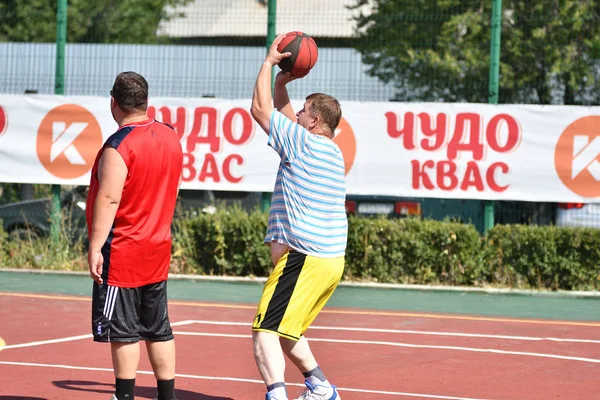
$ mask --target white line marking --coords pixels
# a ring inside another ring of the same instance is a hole
[[[7,350],[11,349],[31,347],[49,344],[52,344],[80,340],[92,338],[94,336],[91,334],[87,334],[85,335],[73,336],[69,337],[53,339],[49,340],[32,342],[18,344],[8,345],[3,348],[3,350]],[[171,323],[171,326],[180,326],[189,325],[194,323],[196,321],[188,320],[173,323]]]
[[[85,335],[75,336],[55,339],[43,341],[32,342],[12,345],[8,345],[4,348],[5,350],[12,349],[30,347],[38,346],[42,345],[58,343],[86,339],[93,337],[90,333]]]
[[[394,396],[415,397],[427,399],[460,400],[485,400],[483,399],[470,398],[436,395],[386,391],[351,388],[345,388],[339,387],[340,392],[341,391],[388,395]],[[53,368],[79,370],[107,372],[113,373],[113,370],[108,368],[86,367],[76,366],[32,363],[18,362],[0,361],[0,365],[6,365]],[[253,379],[226,377],[205,376],[184,374],[176,374],[176,377],[183,378],[209,380],[229,381],[236,382],[252,383],[264,385],[264,381]],[[153,375],[153,371],[137,371],[138,374],[147,375]],[[304,387],[304,384],[294,383],[286,383],[286,385],[291,386]]]
[[[228,334],[218,333],[196,332],[174,331],[174,334],[188,336],[199,336],[218,337],[241,338],[252,338],[252,335],[246,334]],[[314,339],[310,339],[308,340],[312,340]]]
[[[172,321],[171,326],[181,326],[194,324],[196,322],[193,320],[183,320],[185,321],[173,322]]]
[[[484,349],[464,347],[425,345],[421,345],[395,342],[375,341],[352,340],[317,338],[307,338],[309,342],[326,342],[341,343],[356,344],[379,345],[401,347],[437,349],[444,350],[449,350],[498,354],[505,355],[513,355],[550,358],[593,363],[600,363],[600,359],[596,359],[577,357],[566,356],[551,354],[523,352],[509,351],[494,349]],[[177,331],[173,333],[180,335],[199,336],[226,337],[237,338],[251,338],[251,335],[224,334],[214,333]]]
[[[544,341],[563,342],[600,344],[600,340],[565,338],[541,337],[515,336],[479,334],[448,332],[425,331],[405,330],[384,329],[366,328],[343,327],[325,326],[311,326],[310,329],[319,330],[349,331],[356,332],[389,333],[423,335],[459,337],[471,337],[480,338],[499,339],[529,341]],[[195,320],[191,323],[209,325],[236,326],[251,326],[251,323],[241,322],[211,321],[200,320]]]

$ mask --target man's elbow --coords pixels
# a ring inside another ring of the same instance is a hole
[[[121,201],[121,197],[123,197],[119,194],[111,193],[103,193],[100,197],[105,205],[114,207],[114,205],[118,207]]]
[[[269,115],[266,110],[259,108],[261,107],[255,107],[253,105],[250,111],[252,116],[259,126],[260,126],[268,135],[269,131],[270,113]]]

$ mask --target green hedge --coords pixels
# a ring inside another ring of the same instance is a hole
[[[349,235],[346,259],[346,275],[348,279],[369,280],[381,282],[391,282],[428,284],[432,283],[472,285],[478,283],[481,275],[478,257],[480,246],[480,237],[473,225],[428,220],[406,219],[399,220],[385,219],[373,219],[354,217],[349,219]]]
[[[350,217],[345,276],[347,280],[399,283],[487,286],[522,288],[580,290],[600,290],[600,230],[512,225],[495,227],[482,239],[473,225],[429,220]],[[213,275],[252,276],[267,276],[272,268],[268,247],[263,244],[267,223],[267,215],[257,211],[250,213],[234,208],[220,210],[213,214],[202,214],[185,221],[187,228],[191,230],[193,255],[188,257],[188,264],[194,266],[184,272]]]
[[[600,290],[600,230],[560,228],[551,226],[499,225],[492,228],[483,239],[473,225],[429,220],[350,217],[345,276],[346,280],[401,283],[507,287],[559,290]],[[235,276],[268,276],[272,268],[268,246],[262,244],[267,226],[267,214],[257,211],[247,213],[238,207],[217,210],[215,214],[204,213],[179,215],[174,221],[172,273]],[[87,270],[85,248],[65,241],[57,246],[47,238],[13,243],[6,239],[6,235],[0,228],[0,263],[2,267]]]
[[[7,247],[7,238],[8,236],[3,227],[4,226],[3,221],[4,220],[0,219],[0,265],[7,265],[9,261],[7,251],[5,250]]]
[[[267,227],[267,215],[258,211],[248,213],[237,207],[225,208],[213,214],[203,213],[187,221],[186,229],[190,228],[193,243],[195,264],[191,273],[211,275],[255,276],[266,276],[271,266],[269,249],[263,242]]]
[[[507,225],[493,227],[488,233],[485,241],[486,263],[491,274],[488,278],[495,283],[503,286],[574,290],[600,290],[600,229],[562,228],[547,226]]]

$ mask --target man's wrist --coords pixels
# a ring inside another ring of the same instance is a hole
[[[101,246],[99,247],[95,245],[90,245],[89,248],[89,253],[96,253],[101,252],[102,247]]]

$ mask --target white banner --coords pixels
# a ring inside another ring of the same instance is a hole
[[[600,198],[600,107],[539,106],[429,103],[374,103],[342,102],[344,117],[337,131],[335,140],[343,151],[346,164],[348,194],[567,202],[589,202]],[[109,98],[76,96],[0,95],[0,182],[89,185],[89,173],[97,152],[107,138],[117,130],[109,109]],[[152,98],[149,114],[173,126],[180,136],[185,158],[182,188],[248,191],[272,191],[279,160],[275,152],[267,146],[267,136],[254,122],[249,113],[250,100],[185,99],[181,98]],[[303,106],[301,100],[292,102],[296,110]]]

